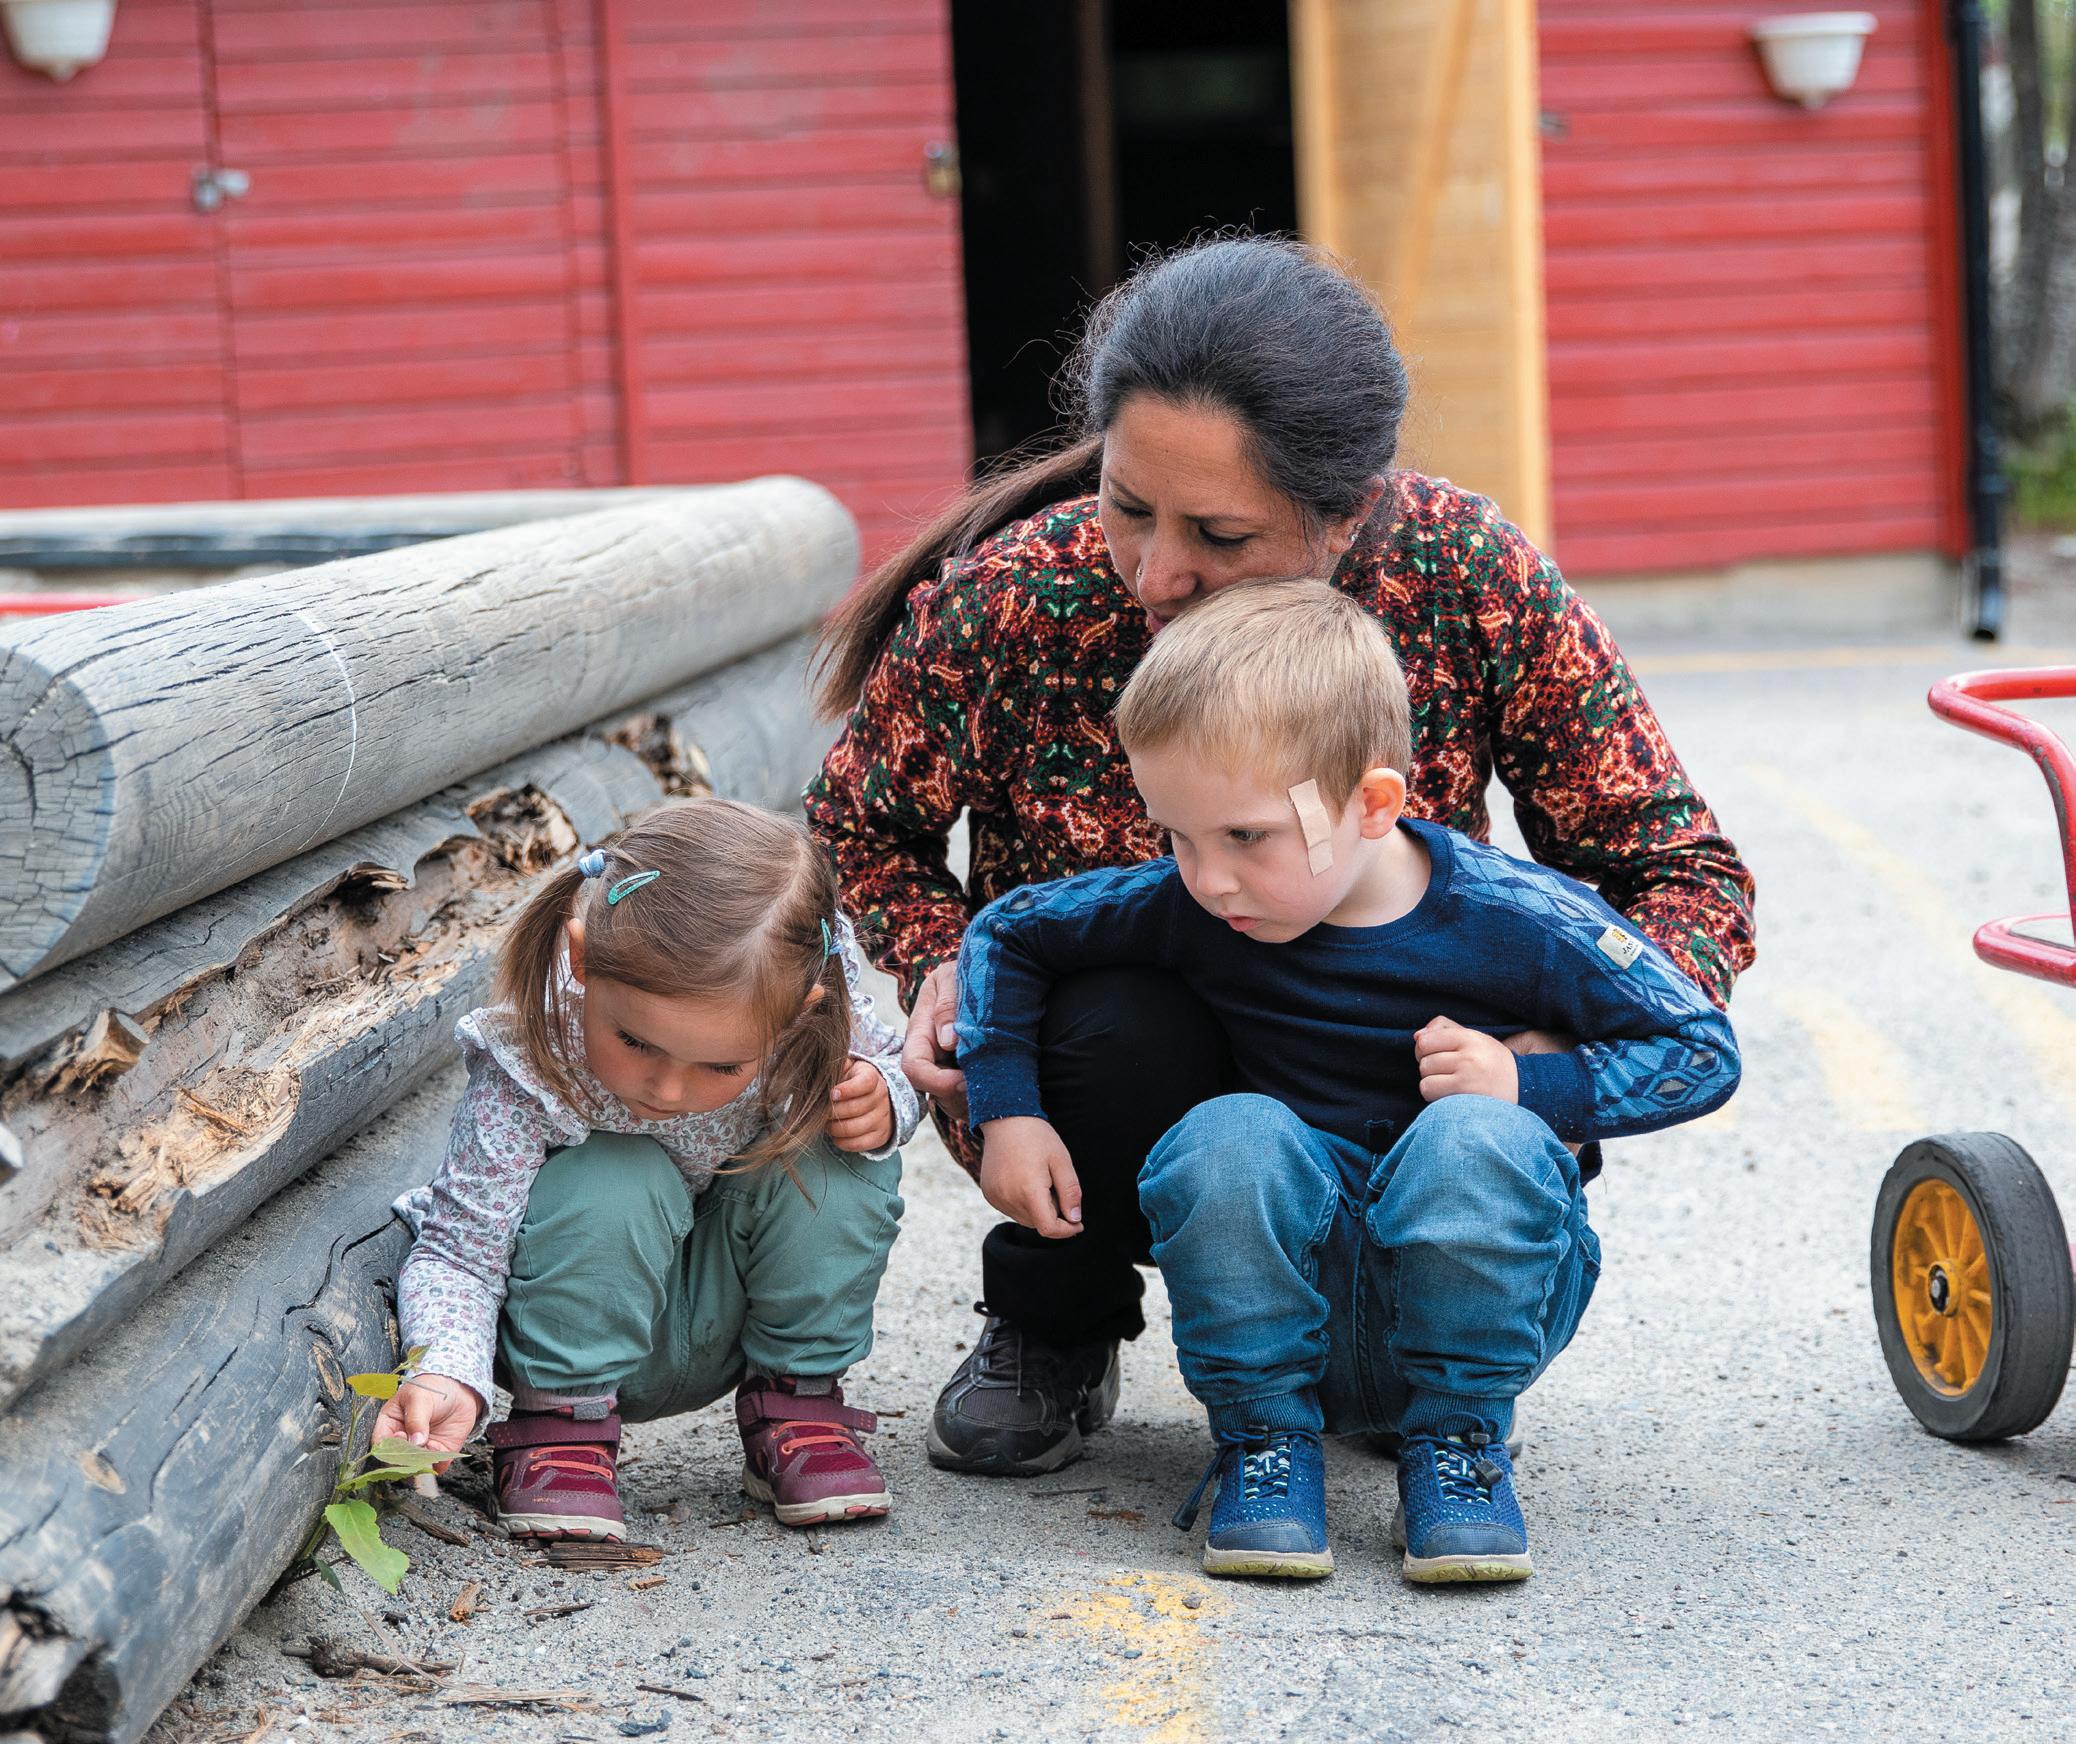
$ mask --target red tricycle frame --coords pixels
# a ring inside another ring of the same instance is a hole
[[[2072,835],[2071,800],[2076,797],[2076,759],[2055,732],[1999,704],[2019,700],[2035,701],[2076,698],[2076,666],[1967,672],[1934,684],[1927,702],[1937,715],[1969,730],[2025,750],[2040,769],[2052,796],[2061,842],[2067,907],[2060,913],[2020,916],[1986,923],[1973,935],[1977,956],[1993,965],[2062,985],[2076,985],[2076,947],[2041,938],[2022,930],[2050,922],[2066,922],[2076,929],[2076,835]]]

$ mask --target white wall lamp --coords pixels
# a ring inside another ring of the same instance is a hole
[[[107,47],[117,0],[0,0],[8,40],[14,56],[24,67],[62,82],[102,59]]]
[[[1771,87],[1777,96],[1813,109],[1851,87],[1858,72],[1865,38],[1876,28],[1876,16],[1865,12],[1827,12],[1776,16],[1756,21],[1751,27]]]

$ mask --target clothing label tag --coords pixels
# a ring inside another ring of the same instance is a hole
[[[1310,871],[1316,876],[1331,868],[1333,861],[1331,822],[1320,798],[1316,779],[1308,779],[1288,789],[1289,797],[1297,813],[1308,849]]]
[[[1599,938],[1597,947],[1621,968],[1628,969],[1641,955],[1644,948],[1641,942],[1618,927],[1610,924]]]

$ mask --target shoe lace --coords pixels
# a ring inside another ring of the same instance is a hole
[[[1433,1432],[1415,1438],[1432,1449],[1437,1483],[1445,1500],[1483,1507],[1506,1476],[1504,1468],[1483,1450],[1499,1443],[1490,1426],[1477,1419],[1450,1418]]]
[[[779,1457],[789,1457],[797,1448],[836,1445],[860,1453],[854,1432],[844,1426],[816,1420],[781,1420],[770,1426],[778,1441]]]
[[[1024,1334],[1009,1321],[990,1312],[985,1303],[976,1301],[973,1310],[984,1316],[984,1326],[973,1355],[976,1375],[984,1381],[1012,1380],[1018,1397],[1024,1392],[1026,1355]]]
[[[1178,1530],[1189,1531],[1196,1521],[1204,1493],[1226,1458],[1236,1449],[1240,1456],[1239,1482],[1243,1499],[1250,1501],[1287,1496],[1292,1472],[1293,1450],[1304,1431],[1251,1428],[1244,1432],[1245,1440],[1217,1445],[1192,1492],[1170,1521]]]
[[[603,1448],[585,1444],[545,1447],[534,1450],[534,1458],[529,1462],[536,1471],[543,1468],[567,1472],[612,1482],[616,1476],[613,1458]]]

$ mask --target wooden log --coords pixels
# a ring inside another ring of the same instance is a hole
[[[452,1072],[425,1086],[142,1308],[124,1329],[29,1396],[0,1426],[0,1726],[55,1740],[132,1744],[287,1566],[335,1480],[350,1403],[343,1377],[396,1361],[391,1289],[408,1238],[388,1210],[395,1196],[428,1177],[460,1085]]]
[[[831,730],[813,721],[803,675],[808,639],[794,638],[582,734],[518,759],[251,879],[0,997],[0,1106],[22,1140],[13,1180],[0,1173],[0,1259],[12,1286],[0,1298],[0,1406],[112,1330],[142,1300],[451,1054],[454,1019],[486,999],[503,924],[547,869],[672,791],[706,790],[781,808],[795,801]],[[76,1069],[88,1039],[112,1020],[147,1036],[137,1064],[97,1079]]]
[[[656,500],[679,491],[639,487],[626,489],[457,492],[366,497],[286,499],[63,509],[0,511],[0,567],[45,570],[143,568],[229,569],[262,562],[298,567],[432,540]]]
[[[709,490],[38,621],[0,634],[0,963],[0,991],[537,744],[699,676],[815,623],[849,583],[857,560],[856,530],[833,496],[800,480],[773,479]]]

